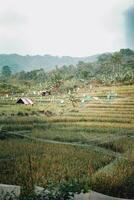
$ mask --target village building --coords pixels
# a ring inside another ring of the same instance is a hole
[[[47,90],[46,91],[42,91],[41,94],[43,96],[47,96],[51,95],[51,91]]]

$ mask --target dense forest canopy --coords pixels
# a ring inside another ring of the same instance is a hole
[[[85,84],[89,84],[95,82],[106,85],[111,84],[134,84],[134,51],[129,49],[122,49],[118,52],[101,54],[95,62],[89,62],[79,61],[78,64],[63,65],[62,67],[57,66],[52,70],[48,72],[43,69],[43,68],[30,71],[23,71],[13,74],[11,70],[13,69],[9,66],[3,66],[1,72],[1,81],[0,85],[1,91],[13,91],[17,92],[18,91],[22,91],[28,88],[29,89],[35,87],[39,89],[46,88],[56,87],[59,91],[63,91],[76,87],[76,85]]]
[[[34,70],[42,68],[46,71],[49,71],[53,69],[56,65],[60,66],[60,67],[64,65],[68,65],[72,64],[75,65],[80,61],[88,62],[92,62],[97,60],[98,55],[86,57],[75,57],[65,56],[61,57],[57,56],[45,55],[44,56],[38,55],[31,56],[29,55],[23,56],[16,54],[0,54],[0,68],[1,70],[3,66],[10,66],[12,70],[13,73],[19,72],[23,70],[27,71]]]

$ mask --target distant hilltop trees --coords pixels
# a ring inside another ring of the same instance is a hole
[[[10,67],[8,66],[3,66],[2,68],[2,72],[1,73],[3,77],[8,78],[11,76],[12,72]]]
[[[43,68],[29,71],[23,71],[13,74],[11,70],[11,66],[3,66],[1,71],[0,84],[0,91],[4,91],[4,87],[6,91],[14,91],[14,88],[16,88],[16,91],[21,91],[30,90],[35,87],[38,90],[44,91],[45,90],[49,90],[53,88],[53,90],[63,92],[67,91],[71,91],[75,89],[81,85],[96,83],[105,85],[118,84],[134,84],[134,51],[129,49],[122,49],[118,52],[101,54],[96,61],[90,62],[79,61],[76,65],[71,64],[70,66],[64,65],[60,67],[56,66],[53,70],[49,71],[45,71]]]
[[[26,71],[30,71],[42,68],[46,71],[49,71],[55,68],[56,64],[57,65],[60,67],[64,65],[68,65],[67,66],[74,64],[72,65],[76,65],[79,61],[90,62],[92,62],[97,60],[97,55],[93,56],[85,57],[75,57],[65,56],[61,57],[57,56],[45,55],[41,56],[41,55],[30,56],[30,55],[23,56],[16,54],[0,54],[0,71],[4,65],[5,67],[6,65],[11,67],[13,73],[16,73],[24,70]]]

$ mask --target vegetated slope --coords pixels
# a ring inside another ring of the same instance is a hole
[[[94,98],[84,103],[79,100],[75,108],[73,107],[66,94],[55,97],[55,101],[51,101],[51,97],[40,97],[36,95],[30,96],[35,103],[34,106],[16,105],[16,96],[0,97],[1,106],[0,113],[1,134],[0,147],[1,151],[0,156],[0,170],[3,172],[0,176],[1,183],[17,184],[21,185],[25,183],[29,186],[31,179],[28,161],[30,157],[32,165],[32,176],[34,183],[42,186],[47,185],[51,182],[57,184],[60,182],[78,181],[83,188],[88,184],[96,191],[113,196],[128,198],[133,198],[133,177],[134,173],[133,168],[133,160],[134,140],[133,136],[134,124],[134,85],[125,86],[98,87],[91,91],[89,85],[84,88],[80,88],[77,95],[81,101],[85,93],[94,97],[99,97],[95,100]],[[109,100],[107,98],[107,94],[109,90],[117,92],[117,96]],[[15,133],[28,136],[30,140],[15,138]],[[52,116],[47,116],[44,111],[48,110],[52,112]],[[61,104],[59,100],[63,98],[64,102]],[[52,143],[47,143],[46,139],[52,141]],[[37,138],[32,143],[32,137]],[[60,144],[55,143],[60,140]]]
[[[86,57],[77,57],[63,56],[63,57],[47,55],[42,56],[40,55],[36,55],[32,56],[28,55],[24,56],[16,54],[1,54],[0,57],[0,68],[1,68],[6,65],[10,66],[13,72],[18,72],[23,70],[28,71],[42,68],[47,71],[53,69],[56,65],[61,66],[65,65],[69,65],[73,64],[74,65],[78,63],[80,61],[91,62],[96,61],[98,55]]]

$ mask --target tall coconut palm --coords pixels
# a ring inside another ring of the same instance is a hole
[[[119,78],[121,74],[122,59],[122,56],[120,52],[119,53],[117,52],[115,53],[111,56],[110,62],[112,66],[112,72],[114,79],[114,80]]]

